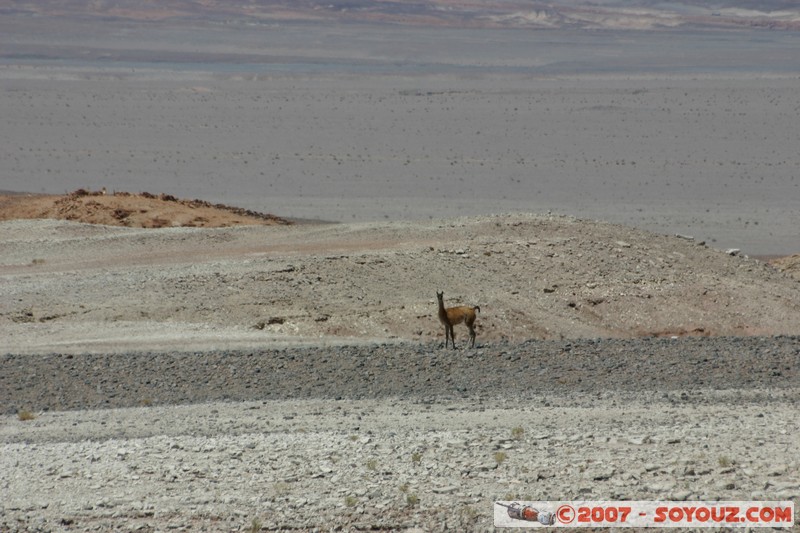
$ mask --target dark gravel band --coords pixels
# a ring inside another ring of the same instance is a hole
[[[493,397],[523,398],[542,394],[659,391],[683,391],[697,389],[780,389],[800,386],[800,337],[780,336],[660,339],[654,338],[551,341],[484,344],[473,350],[442,348],[440,343],[347,346],[197,353],[135,353],[111,355],[0,355],[0,413],[12,414],[20,410],[62,410],[179,404],[224,400],[236,401],[322,398],[353,399],[392,397],[428,399],[434,398]]]

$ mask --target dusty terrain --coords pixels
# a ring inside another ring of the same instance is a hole
[[[746,388],[726,391],[696,390],[627,394],[611,390],[591,395],[563,386],[521,399],[491,397],[454,400],[436,398],[322,399],[198,403],[188,405],[49,412],[25,422],[6,416],[0,426],[0,485],[8,496],[0,504],[0,526],[9,531],[414,531],[491,531],[494,500],[548,501],[581,500],[794,500],[800,499],[800,466],[797,459],[797,389],[761,391]],[[430,352],[432,362],[442,356],[438,350]]]
[[[84,188],[89,194],[1,200],[0,243],[0,531],[491,531],[494,500],[669,499],[800,501],[798,405],[800,401],[800,292],[797,275],[800,218],[798,134],[800,39],[796,1],[689,2],[564,0],[542,4],[510,1],[350,2],[24,1],[7,2],[0,11],[0,189],[56,195]],[[435,319],[437,289],[449,304],[481,305],[476,349],[464,349],[466,329],[456,325],[457,350],[443,349],[443,329]],[[281,224],[258,211],[316,223]]]
[[[799,280],[800,280],[800,254],[795,254],[788,256],[773,259],[769,262],[779,270]]]
[[[10,531],[174,530],[235,531],[270,530],[491,531],[494,500],[655,499],[794,500],[800,498],[797,457],[798,340],[800,288],[797,281],[763,262],[712,248],[687,237],[656,235],[622,226],[558,216],[518,214],[408,222],[143,229],[51,220],[0,221],[0,258],[3,392],[0,419],[2,527]],[[435,319],[435,290],[444,290],[448,303],[480,304],[477,349],[465,350],[463,325],[455,327],[459,350],[442,349],[443,331]]]
[[[261,344],[272,339],[384,339],[427,340],[443,333],[434,319],[436,290],[444,290],[446,304],[479,305],[478,341],[498,339],[708,335],[800,334],[800,284],[761,261],[720,251],[685,237],[656,235],[621,226],[566,217],[521,214],[411,222],[276,226],[248,226],[216,229],[166,228],[155,230],[79,224],[61,221],[4,221],[0,272],[6,281],[0,317],[6,339],[15,351],[128,349],[141,341],[140,349],[163,338],[181,339],[185,346],[225,347],[227,342]]]

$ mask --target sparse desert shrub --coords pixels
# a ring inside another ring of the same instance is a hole
[[[502,464],[507,458],[507,454],[505,452],[499,451],[494,453],[494,458],[498,465]]]
[[[461,508],[460,512],[462,520],[465,520],[469,522],[474,522],[478,517],[478,511],[474,507],[470,506],[465,506]]]
[[[524,433],[524,429],[521,427],[514,427],[511,431],[511,435],[513,439],[518,440],[519,440],[523,437]]]
[[[12,321],[18,323],[27,323],[35,321],[34,315],[32,310],[26,310],[24,311],[20,311],[18,314],[11,317]]]
[[[369,459],[366,464],[367,469],[371,471],[373,471],[377,470],[377,467],[378,463],[376,459]]]
[[[410,494],[407,494],[406,499],[406,503],[409,507],[413,507],[418,505],[419,503],[419,497],[414,493]]]
[[[504,495],[504,499],[507,501],[532,501],[536,499],[531,495],[523,495],[516,493],[509,492]]]
[[[351,495],[349,495],[345,497],[345,501],[344,502],[346,506],[350,508],[355,507],[358,503],[358,499]]]
[[[21,421],[28,421],[33,420],[37,418],[35,414],[33,412],[26,410],[22,410],[18,412],[18,419]]]
[[[252,533],[256,533],[262,529],[262,524],[260,520],[256,517],[254,517],[251,521],[248,532]]]

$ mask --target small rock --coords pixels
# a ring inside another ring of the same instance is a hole
[[[648,487],[651,492],[657,493],[661,493],[670,491],[674,489],[676,484],[674,480],[666,480],[658,482],[649,484]]]
[[[604,481],[609,479],[615,475],[616,471],[614,468],[608,468],[597,472],[592,475],[592,479],[595,481]]]
[[[475,470],[483,472],[494,470],[498,468],[498,463],[495,461],[487,461],[475,466]]]
[[[676,501],[687,501],[693,493],[688,490],[682,490],[671,493],[670,499]]]

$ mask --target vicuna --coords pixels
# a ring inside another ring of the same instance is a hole
[[[445,347],[446,349],[449,339],[452,343],[453,349],[455,349],[453,326],[463,322],[469,330],[471,344],[470,347],[474,347],[476,333],[475,335],[474,325],[476,318],[476,311],[480,312],[480,307],[460,306],[448,308],[444,308],[443,296],[443,292],[437,292],[438,306],[438,315],[439,319],[445,327],[446,340]]]

